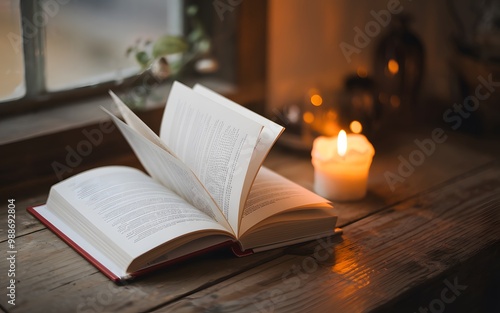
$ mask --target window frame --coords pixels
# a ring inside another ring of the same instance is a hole
[[[45,47],[46,27],[46,22],[39,23],[35,22],[35,17],[45,14],[40,0],[20,0],[19,4],[21,33],[24,74],[24,85],[25,93],[21,97],[0,101],[0,114],[2,117],[30,112],[36,110],[42,110],[62,105],[69,104],[77,99],[81,100],[85,98],[106,94],[109,89],[118,90],[129,89],[139,84],[143,75],[141,72],[135,75],[121,79],[119,83],[113,80],[105,81],[95,84],[89,84],[71,87],[59,90],[48,90],[46,82],[46,51]],[[33,29],[29,36],[25,35],[28,27]],[[59,5],[63,5],[67,0],[56,1]],[[186,8],[187,2],[184,0],[182,6]],[[184,33],[187,28],[183,25]]]
[[[38,109],[47,108],[66,103],[71,100],[105,93],[109,88],[118,89],[131,84],[138,76],[128,77],[119,85],[112,81],[108,81],[93,85],[79,86],[67,89],[54,91],[48,91],[46,86],[45,67],[45,25],[34,22],[34,17],[38,14],[42,14],[41,0],[20,0],[20,14],[24,72],[25,93],[22,97],[5,101],[0,101],[0,113],[2,116],[31,111]],[[25,30],[27,25],[35,27],[33,34],[26,41]]]
[[[246,104],[263,113],[264,102],[265,98],[266,56],[267,0],[255,0],[249,3],[243,2],[236,4],[233,11],[228,11],[224,19],[218,18],[214,2],[201,0],[183,0],[183,8],[193,4],[199,6],[202,20],[209,23],[209,31],[217,32],[226,29],[229,24],[235,28],[235,34],[229,34],[230,42],[218,43],[218,50],[222,53],[221,58],[226,59],[230,58],[232,62],[222,64],[216,77],[236,86],[238,91],[232,97],[236,101]],[[142,82],[141,73],[121,80],[119,84],[115,81],[102,82],[98,84],[81,86],[57,91],[48,91],[46,87],[45,70],[45,25],[39,25],[33,21],[36,14],[43,11],[40,0],[20,0],[20,6],[24,70],[25,94],[21,97],[0,102],[0,116],[5,117],[52,108],[56,106],[67,105],[95,96],[105,95],[109,89],[120,91],[133,88]],[[36,27],[35,34],[25,41],[24,29],[27,23]],[[184,18],[184,34],[188,31],[190,26]],[[193,80],[193,77],[186,77],[187,80]]]
[[[73,146],[82,140],[82,132],[96,127],[100,127],[100,123],[92,123],[24,139],[18,141],[14,141],[1,145],[4,151],[8,151],[0,165],[0,190],[7,194],[12,194],[32,196],[39,192],[46,193],[51,185],[59,181],[54,172],[51,164],[55,161],[64,162],[69,144]],[[268,22],[267,18],[268,6],[267,0],[242,1],[238,8],[240,12],[235,25],[236,33],[231,35],[234,40],[234,64],[228,64],[234,77],[235,91],[225,95],[231,99],[259,113],[264,113],[266,83],[267,28]],[[123,137],[116,131],[104,137],[102,143],[88,156],[82,159],[82,163],[73,168],[70,174],[74,175],[83,171],[97,166],[112,165],[128,165],[140,168],[139,162]],[[157,107],[152,109],[137,112],[140,118],[156,132],[159,128],[163,108]],[[230,19],[237,19],[234,15],[228,13],[224,21],[216,18],[214,23],[221,27]],[[205,0],[184,0],[190,3],[213,3]],[[31,110],[27,115],[32,118],[36,116]]]

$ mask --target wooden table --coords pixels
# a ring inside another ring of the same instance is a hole
[[[24,210],[28,206],[45,202],[47,189],[43,193],[17,199],[16,306],[8,305],[6,291],[8,264],[6,255],[7,210],[2,210],[0,220],[2,255],[0,271],[3,292],[0,296],[1,307],[8,312],[278,312],[365,312],[369,311],[426,312],[500,312],[500,140],[477,139],[451,132],[445,143],[436,144],[434,152],[424,158],[411,175],[403,177],[391,189],[386,179],[387,170],[397,175],[401,157],[407,159],[417,148],[414,141],[432,137],[430,130],[417,133],[400,132],[375,144],[377,151],[370,174],[368,195],[364,200],[351,203],[335,203],[342,235],[257,254],[243,258],[236,258],[226,252],[215,252],[155,273],[122,286],[115,285]],[[275,147],[266,161],[267,166],[308,188],[312,188],[313,174],[309,157]],[[6,198],[17,196],[3,194],[2,207],[6,207]]]

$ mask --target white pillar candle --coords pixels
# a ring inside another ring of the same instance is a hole
[[[350,134],[346,135],[345,131],[341,130],[338,137],[319,137],[314,140],[312,152],[312,163],[314,167],[314,189],[316,193],[331,200],[344,201],[349,201],[361,199],[366,195],[368,174],[369,170],[375,151],[372,145],[363,134]]]

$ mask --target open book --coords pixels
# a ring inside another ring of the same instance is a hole
[[[105,110],[126,138],[149,175],[133,168],[118,166],[101,167],[81,173],[52,186],[46,205],[27,209],[109,277],[116,281],[130,278],[170,262],[223,245],[231,245],[237,256],[334,234],[336,219],[329,201],[261,166],[270,149],[283,130],[281,126],[199,85],[192,89],[175,81],[169,96],[163,118],[159,137],[142,122],[115,94],[111,94],[125,122]]]

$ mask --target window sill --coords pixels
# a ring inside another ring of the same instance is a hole
[[[95,124],[108,119],[105,113],[101,110],[101,106],[115,113],[117,113],[110,97],[107,95],[87,99],[63,106],[48,108],[47,109],[15,116],[10,116],[4,119],[0,120],[0,145],[8,144],[68,130],[79,128]],[[149,102],[145,107],[140,109],[140,111],[159,111],[164,107],[170,89],[170,85],[166,85],[159,88],[155,92],[159,100]],[[230,95],[235,92],[234,86],[226,82],[216,80],[212,79],[200,80],[200,83],[222,94]]]
[[[111,104],[108,97],[100,97],[61,107],[50,108],[42,111],[32,112],[26,114],[5,118],[0,125],[0,145],[17,142],[70,129],[81,127],[95,123],[104,118],[106,114],[100,109],[100,105],[111,110]]]
[[[125,139],[116,128],[110,132],[104,132],[97,143],[90,144],[88,134],[100,129],[103,122],[110,121],[100,107],[111,108],[116,113],[110,97],[105,95],[63,107],[53,108],[21,116],[10,117],[0,121],[0,142],[3,152],[0,167],[1,178],[0,187],[2,193],[20,196],[37,191],[47,191],[51,185],[61,180],[86,170],[100,166],[113,165],[123,165],[141,168],[140,164]],[[260,113],[263,113],[264,83],[248,85],[237,88],[226,82],[212,80],[208,81],[196,80],[202,84]],[[137,115],[155,132],[159,132],[165,101],[158,101],[158,104],[149,104],[143,109],[136,111]],[[169,92],[170,86],[162,86],[166,96]],[[75,156],[76,151],[84,151],[81,155]],[[91,152],[84,152],[85,148]]]

